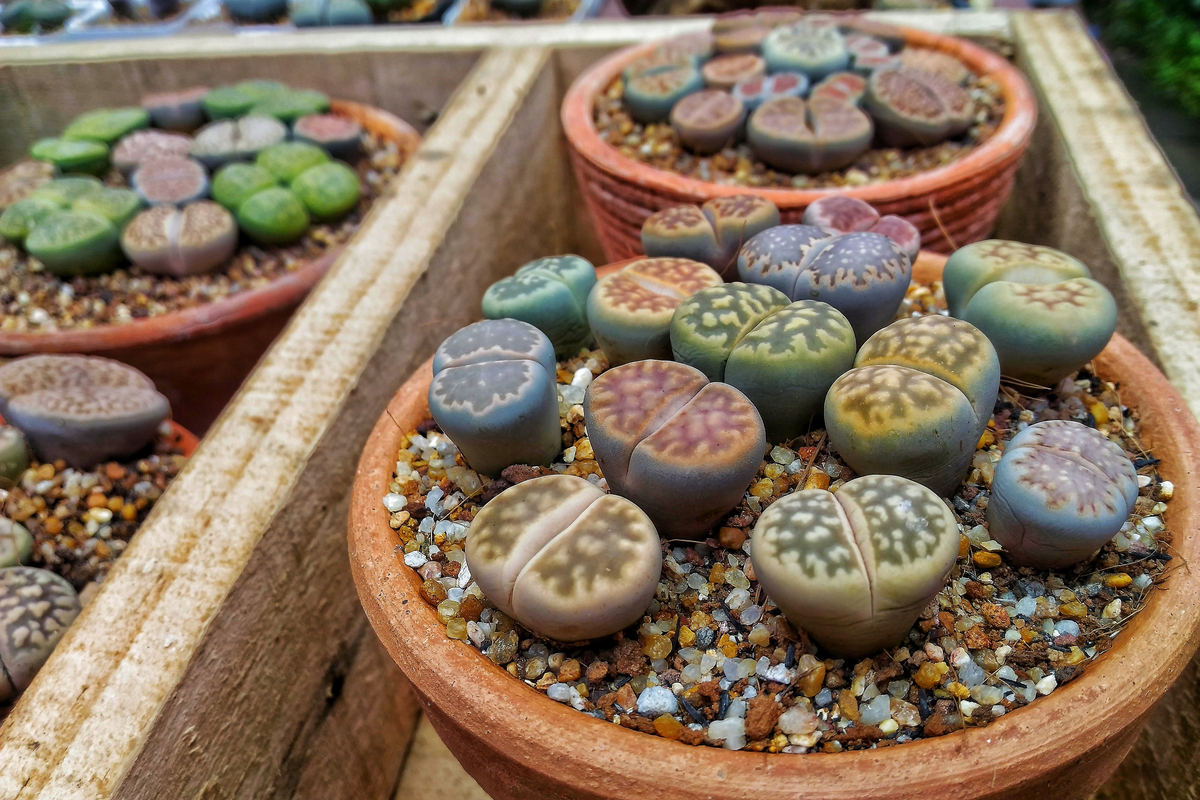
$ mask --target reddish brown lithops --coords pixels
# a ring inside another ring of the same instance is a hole
[[[935,73],[908,69],[893,69],[874,72],[868,82],[864,105],[874,119],[878,138],[882,144],[891,147],[930,146],[962,133],[969,127],[974,116],[974,103],[965,89]]]
[[[682,144],[698,154],[706,154],[716,152],[736,142],[740,135],[745,117],[745,109],[740,100],[728,92],[717,89],[707,89],[688,95],[675,104],[670,114],[670,121]]]
[[[65,579],[47,570],[18,566],[0,570],[0,703],[9,702],[28,687],[80,610],[79,599],[74,589]]]
[[[904,218],[893,215],[881,216],[871,205],[859,199],[841,194],[831,194],[814,202],[805,209],[803,224],[819,227],[832,233],[841,234],[856,232],[874,232],[886,236],[899,246],[912,262],[916,259],[920,249],[920,234],[918,229]]]
[[[44,463],[62,459],[75,468],[90,468],[104,461],[133,455],[150,443],[171,411],[166,398],[155,390],[153,382],[136,369],[109,359],[76,355],[36,355],[19,358],[0,367],[0,414],[24,434],[35,455]]]
[[[485,505],[474,519],[466,546],[467,568],[489,600],[534,633],[561,641],[577,641],[611,634],[640,620],[654,595],[662,568],[659,536],[651,520],[635,504],[622,497],[610,495],[583,479],[566,475],[552,475],[525,481],[507,489]]]
[[[807,103],[798,97],[778,97],[762,103],[749,118],[746,131],[747,140],[756,155],[770,166],[794,173],[816,174],[849,166],[870,147],[873,130],[872,120],[855,106],[848,104],[826,104]]]
[[[595,338],[613,365],[650,358],[670,359],[671,355],[669,328],[674,311],[680,302],[703,288],[719,285],[723,282],[719,274],[707,265],[684,258],[648,258],[637,260],[618,272],[599,281],[588,296],[588,321]]]
[[[1122,449],[1096,430],[1075,421],[1053,420],[1035,424],[1017,434],[1007,445],[1004,456],[996,467],[987,514],[990,534],[1009,552],[1014,564],[1042,569],[1062,569],[1087,559],[1114,536],[1132,513],[1138,495],[1137,474]]]
[[[167,156],[143,162],[132,175],[131,185],[149,205],[167,204],[182,205],[207,196],[209,188],[208,172],[200,162],[188,157]]]
[[[705,263],[727,279],[736,277],[736,261],[739,250],[745,242],[762,231],[780,225],[779,211],[771,201],[754,195],[734,195],[713,198],[701,206],[676,206],[652,214],[643,225],[641,235],[643,249],[648,256],[686,258]]]
[[[701,69],[706,85],[716,89],[729,90],[737,83],[764,76],[766,71],[765,63],[760,56],[748,53],[720,56],[706,63]]]
[[[112,165],[128,176],[144,163],[161,158],[184,158],[188,156],[192,141],[191,137],[185,134],[152,129],[133,132],[121,139],[114,148],[111,155]]]
[[[167,205],[160,205],[142,212],[124,229],[121,239],[122,248],[131,262],[148,272],[182,277],[207,272],[228,261],[237,247],[238,231],[234,217],[224,207],[210,201],[200,201],[180,209]]]
[[[726,384],[710,383],[699,370],[674,362],[646,360],[614,368],[597,377],[589,386],[584,401],[585,420],[593,450],[612,491],[635,502],[652,519],[661,534],[671,537],[700,538],[740,501],[759,468],[766,445],[765,430],[756,408],[741,392]]]

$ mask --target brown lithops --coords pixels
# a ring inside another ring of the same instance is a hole
[[[23,160],[10,166],[0,172],[0,211],[3,211],[13,204],[30,196],[39,188],[53,180],[57,170],[53,164],[41,161]]]
[[[0,703],[9,702],[28,687],[80,610],[79,599],[73,587],[63,578],[46,570],[18,566],[0,570]]]
[[[908,69],[919,70],[936,74],[953,84],[961,86],[969,79],[970,73],[966,66],[958,59],[946,53],[926,48],[914,48],[904,48],[898,55],[901,66]]]
[[[650,257],[682,257],[704,262],[726,278],[735,277],[737,255],[742,245],[761,231],[780,225],[779,211],[771,201],[754,195],[731,195],[713,198],[701,206],[678,206],[661,210],[651,215],[643,224],[641,235],[642,248]]]
[[[509,488],[486,504],[474,519],[466,545],[467,568],[489,600],[534,633],[562,641],[579,641],[613,633],[638,621],[654,596],[661,570],[661,553],[658,534],[648,516],[629,500],[608,494],[586,480],[566,475],[552,475],[525,481]]]
[[[131,262],[148,272],[182,277],[207,272],[223,264],[234,254],[238,240],[238,229],[233,216],[219,204],[209,201],[200,201],[179,209],[169,205],[160,205],[142,212],[122,231],[121,246]]]
[[[585,421],[594,453],[612,491],[633,501],[649,515],[660,532],[669,537],[700,538],[740,501],[761,463],[766,444],[764,425],[755,407],[743,393],[726,384],[712,383],[696,368],[668,361],[646,360],[608,370],[590,383],[584,401]]]
[[[706,89],[688,95],[675,104],[670,113],[670,121],[682,144],[698,154],[714,153],[734,143],[740,134],[745,117],[745,109],[740,100],[726,91],[715,89]]]
[[[877,137],[887,147],[927,147],[963,133],[970,125],[974,116],[974,103],[966,90],[935,73],[909,69],[878,70],[869,79],[863,105],[874,119]]]
[[[809,104],[797,97],[778,97],[765,102],[757,108],[747,124],[747,140],[757,156],[772,167],[795,173],[814,174],[842,168],[851,164],[870,147],[873,128],[871,118],[851,104]]]
[[[112,165],[128,176],[144,163],[161,158],[184,158],[188,156],[192,140],[190,136],[184,134],[152,129],[133,132],[120,140],[114,148],[111,155]]]
[[[132,175],[131,185],[149,205],[168,204],[181,205],[200,199],[208,194],[209,184],[207,171],[200,162],[188,157],[168,156],[143,162]]]

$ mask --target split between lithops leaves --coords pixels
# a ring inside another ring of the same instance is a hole
[[[554,475],[527,480],[507,489],[486,504],[475,517],[466,545],[467,567],[489,600],[534,633],[561,641],[579,641],[613,633],[638,622],[655,594],[661,570],[661,553],[658,533],[650,519],[632,501],[608,494],[587,481],[574,476]]]
[[[727,91],[716,89],[705,89],[693,93],[679,100],[672,109],[669,117],[672,126],[683,145],[695,153],[702,154],[714,153],[735,143],[740,137],[746,113],[741,101]]]
[[[912,481],[889,475],[871,475],[850,480],[835,493],[813,489],[792,493],[771,504],[760,517],[753,531],[755,572],[764,590],[792,624],[806,631],[836,658],[858,658],[901,643],[922,611],[942,588],[958,554],[960,536],[955,518],[944,502],[928,489]]]
[[[63,578],[47,570],[21,566],[0,569],[0,703],[10,702],[28,687],[80,610],[79,598],[71,585]]]
[[[595,268],[589,261],[573,254],[539,259],[524,265],[512,276],[500,280],[487,289],[482,300],[482,312],[487,319],[518,319],[537,327],[551,340],[558,358],[574,357],[593,340],[592,332],[588,324],[587,307],[588,296],[596,282]]]
[[[754,195],[734,195],[713,198],[701,206],[678,206],[661,210],[648,217],[641,229],[641,240],[644,252],[651,257],[678,257],[701,262],[713,268],[725,279],[734,277],[738,251],[749,239],[762,231],[779,225],[779,211],[771,201]]]
[[[273,117],[262,115],[253,115],[234,119],[220,119],[207,125],[196,132],[189,154],[211,170],[231,161],[252,159],[266,148],[284,141],[288,133],[288,126]]]
[[[977,328],[963,321],[938,315],[899,320],[868,339],[857,354],[854,368],[835,380],[824,401],[825,422],[830,444],[858,474],[896,474],[923,484],[944,497],[953,494],[966,474],[979,439],[992,415],[999,388],[999,362],[990,341]]]
[[[926,147],[962,133],[969,128],[974,116],[974,104],[969,94],[962,88],[936,74],[919,70],[893,69],[876,71],[869,80],[863,102],[874,120],[878,139],[888,147]]]
[[[989,534],[1007,550],[1014,564],[1042,569],[1062,569],[1085,560],[1117,534],[1132,512],[1138,495],[1137,475],[1132,463],[1118,445],[1096,430],[1075,421],[1054,420],[1033,424],[1012,438],[995,470],[987,512]]]
[[[593,380],[585,393],[584,416],[592,448],[612,491],[635,502],[652,520],[661,534],[671,537],[700,538],[738,504],[761,464],[766,442],[762,419],[748,398],[730,385],[709,382],[698,369],[669,361],[645,360],[610,369]]]
[[[765,76],[766,64],[760,56],[747,53],[720,56],[709,61],[700,69],[708,87],[723,90],[730,90],[736,84]]]
[[[749,113],[768,100],[780,97],[804,97],[809,89],[809,79],[801,73],[784,72],[743,80],[730,89],[730,93],[741,101]]]
[[[995,345],[1004,375],[1026,382],[1052,386],[1097,356],[1109,342],[1116,328],[1117,306],[1108,290],[1090,277],[1090,271],[1082,262],[1052,248],[1000,240],[987,240],[962,247],[945,263],[944,286],[950,313],[976,325]]]
[[[764,102],[751,114],[746,127],[747,142],[758,157],[769,165],[789,172],[813,174],[839,169],[850,165],[870,147],[873,131],[872,119],[853,105],[807,103],[799,97],[777,97]]]
[[[123,230],[121,240],[122,249],[131,262],[148,272],[183,277],[207,272],[227,262],[237,248],[238,228],[232,215],[217,203],[201,201],[179,209],[172,206],[157,206],[141,213]]]
[[[121,260],[119,229],[106,217],[87,211],[64,210],[48,214],[34,224],[24,242],[25,249],[42,263],[48,271],[60,276],[90,275],[105,272],[115,267]]]
[[[854,232],[873,232],[886,236],[898,245],[914,263],[920,251],[920,231],[904,218],[893,215],[881,216],[877,210],[862,200],[842,194],[830,194],[809,205],[805,210],[802,220],[803,224],[818,227],[838,235]]]
[[[549,465],[562,449],[556,387],[556,365],[553,346],[545,334],[529,323],[513,319],[486,320],[467,326],[445,340],[433,357],[433,379],[428,394],[429,410],[441,429],[454,441],[471,467],[484,475],[498,476],[503,469],[514,464]]]

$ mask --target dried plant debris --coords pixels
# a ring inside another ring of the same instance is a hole
[[[1171,565],[1171,536],[1162,519],[1175,488],[1157,473],[1157,460],[1140,444],[1138,411],[1122,405],[1118,388],[1085,369],[1045,394],[1031,397],[1005,385],[978,444],[969,475],[950,500],[961,530],[958,557],[947,582],[897,646],[854,661],[830,658],[803,632],[790,626],[759,585],[751,558],[755,521],[775,500],[801,489],[838,489],[856,476],[831,449],[822,429],[772,447],[743,499],[705,541],[662,541],[662,571],[655,595],[640,622],[612,636],[571,644],[534,636],[488,600],[466,567],[464,544],[478,509],[507,487],[543,475],[570,474],[607,489],[584,428],[583,391],[609,365],[599,350],[557,363],[559,411],[565,451],[551,467],[512,466],[492,481],[467,467],[454,444],[429,421],[404,437],[385,504],[405,561],[423,580],[421,596],[436,609],[448,636],[475,647],[516,680],[598,719],[689,744],[785,753],[834,752],[889,746],[986,724],[1049,693],[1080,675],[1097,655],[1107,650]],[[1085,422],[1122,448],[1137,469],[1138,496],[1129,519],[1093,559],[1063,571],[1015,567],[985,524],[993,477],[1009,439],[1038,422],[1057,419]],[[910,288],[899,317],[946,313],[941,283]]]

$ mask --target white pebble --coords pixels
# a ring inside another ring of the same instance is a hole
[[[416,550],[406,554],[404,558],[404,563],[409,567],[416,569],[422,567],[428,560],[424,554]]]
[[[568,702],[571,698],[570,692],[572,687],[565,683],[559,683],[551,684],[547,690],[547,696],[556,701],[564,703]]]
[[[1048,695],[1054,691],[1057,686],[1057,682],[1054,675],[1050,674],[1038,681],[1035,685],[1037,692],[1042,695]]]
[[[960,702],[960,708],[964,717],[969,718],[975,710],[979,708],[979,704],[968,700],[965,700]]]
[[[741,750],[746,744],[744,720],[737,718],[711,722],[707,737],[714,740],[724,740],[724,748],[734,750]]]
[[[731,702],[727,710],[726,719],[735,718],[744,718],[747,712],[747,704],[744,700],[736,699]]]
[[[593,373],[588,367],[584,366],[577,369],[573,375],[571,385],[577,387],[585,389],[589,386],[593,379]]]
[[[1121,598],[1117,598],[1104,607],[1102,614],[1102,619],[1117,619],[1121,617],[1122,603]]]
[[[864,725],[877,725],[891,717],[891,710],[890,697],[886,695],[879,695],[864,705],[860,705],[859,711],[860,715],[860,723]]]
[[[778,721],[779,729],[786,734],[791,735],[810,734],[818,728],[818,718],[816,714],[796,704],[781,715]]]
[[[658,686],[648,686],[637,698],[637,711],[641,714],[652,719],[663,714],[675,714],[678,710],[678,703],[676,698],[669,688]]]

